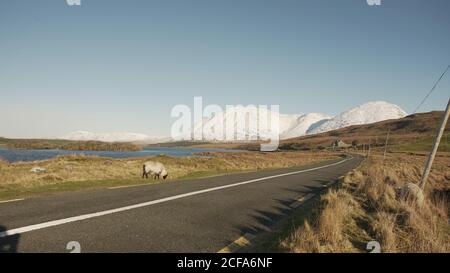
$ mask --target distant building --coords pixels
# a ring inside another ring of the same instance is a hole
[[[336,149],[341,149],[345,148],[344,149],[352,147],[352,145],[350,144],[348,144],[339,139],[338,139],[332,142],[332,148],[334,149],[338,148]]]

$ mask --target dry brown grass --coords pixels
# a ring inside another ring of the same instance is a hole
[[[388,157],[384,163],[381,156],[374,156],[344,178],[339,189],[330,191],[322,197],[322,204],[315,216],[311,217],[303,226],[299,227],[288,237],[281,241],[281,246],[285,251],[294,252],[356,252],[365,251],[365,244],[372,239],[380,242],[382,252],[450,252],[450,232],[448,218],[450,206],[448,200],[450,187],[449,183],[450,157],[437,157],[425,191],[426,201],[422,207],[418,207],[414,202],[396,199],[395,187],[400,186],[408,182],[418,183],[426,157],[407,155],[397,155]]]
[[[317,162],[322,160],[336,158],[336,154],[326,153],[316,154],[296,152],[266,153],[258,152],[240,152],[238,153],[224,153],[204,154],[204,157],[174,157],[162,156],[142,158],[115,159],[90,156],[63,156],[48,160],[32,162],[20,162],[10,164],[4,161],[0,161],[0,190],[14,186],[19,186],[23,188],[35,187],[41,185],[68,183],[76,181],[84,181],[114,179],[139,179],[142,174],[142,164],[148,160],[154,160],[162,162],[169,171],[169,180],[187,176],[193,173],[204,172],[211,174],[217,174],[236,171],[252,171],[264,169],[289,167]],[[31,173],[30,169],[36,166],[46,168],[46,172],[38,173]]]
[[[309,221],[305,220],[304,225],[296,230],[287,238],[281,241],[282,248],[290,252],[302,253],[333,252],[354,252],[355,248],[348,239],[348,227],[356,225],[354,220],[357,216],[360,210],[358,203],[345,191],[340,191],[332,190],[327,194],[322,197],[322,205],[316,219],[311,226]]]

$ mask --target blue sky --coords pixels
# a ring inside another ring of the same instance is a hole
[[[408,112],[412,112],[450,62],[450,0],[382,0],[382,6],[368,6],[365,0],[178,0],[142,1],[134,0],[82,0],[82,6],[68,6],[65,0],[32,1],[16,0],[1,0],[0,5],[0,136],[15,137],[55,137],[77,130],[100,132],[119,131],[141,132],[152,135],[168,135],[174,118],[170,118],[170,111],[175,104],[193,105],[193,96],[203,96],[205,104],[279,104],[281,113],[323,112],[333,115],[370,100],[385,100],[398,105]],[[450,93],[450,75],[447,76],[419,111],[444,109]]]

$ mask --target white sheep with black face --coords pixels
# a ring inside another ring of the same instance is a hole
[[[146,177],[147,179],[149,174],[151,175],[153,174],[154,175],[154,179],[158,178],[159,179],[161,175],[163,179],[166,179],[168,175],[168,173],[165,167],[162,163],[158,162],[150,161],[148,161],[144,163],[143,168],[143,173],[142,178]]]

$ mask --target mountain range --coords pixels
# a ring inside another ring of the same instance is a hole
[[[145,134],[139,133],[122,132],[102,133],[96,133],[85,131],[76,131],[68,134],[59,138],[60,139],[80,141],[91,141],[114,142],[123,142],[144,143],[149,144],[154,143],[167,142],[171,140],[170,138],[152,137]]]
[[[203,122],[194,126],[193,133],[198,134],[203,136],[203,140],[212,141],[218,141],[223,140],[224,132],[219,133],[216,129],[222,124],[224,128],[235,130],[239,120],[244,121],[255,120],[274,115],[279,118],[279,129],[280,139],[287,139],[302,136],[326,132],[354,125],[368,124],[391,119],[396,119],[404,117],[408,114],[398,106],[384,101],[371,101],[358,106],[334,116],[322,113],[292,114],[284,114],[273,112],[267,109],[259,109],[254,106],[239,106],[228,108],[224,111],[210,118],[205,118]],[[171,138],[157,138],[151,137],[145,134],[124,132],[108,133],[95,133],[84,131],[76,131],[60,138],[62,139],[75,140],[92,140],[108,142],[124,142],[159,143],[171,141]],[[271,132],[262,130],[258,131],[257,126],[258,122],[252,122],[251,125],[247,125],[239,134],[234,134],[234,138],[238,140],[252,140],[269,138]],[[191,136],[185,136],[186,139]]]

